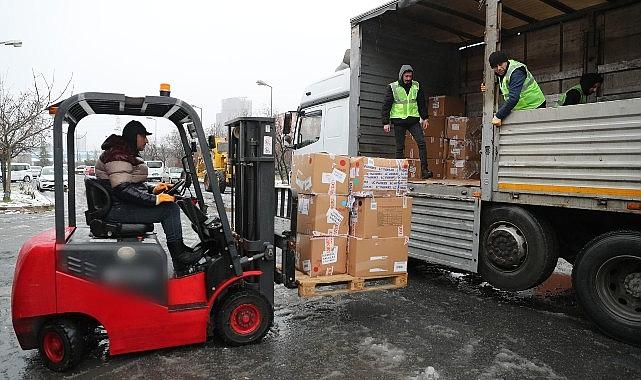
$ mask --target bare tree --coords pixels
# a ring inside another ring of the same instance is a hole
[[[54,95],[53,90],[55,82],[55,76],[49,82],[42,74],[37,75],[33,72],[33,87],[15,94],[11,92],[4,80],[0,77],[0,166],[3,174],[3,188],[4,192],[3,201],[10,202],[11,190],[10,182],[11,178],[10,164],[12,159],[23,153],[31,151],[37,147],[42,138],[52,127],[53,119],[47,115],[47,107],[62,98],[71,84],[71,77],[60,93]]]
[[[284,113],[275,115],[274,155],[276,165],[276,169],[282,182],[289,184],[289,175],[291,168],[292,149],[287,146],[288,144],[284,141],[285,135],[283,134],[284,118]]]

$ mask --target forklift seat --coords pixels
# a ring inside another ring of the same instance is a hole
[[[149,232],[153,232],[154,228],[154,224],[135,224],[114,222],[105,220],[112,206],[111,194],[107,188],[108,184],[97,178],[85,178],[85,185],[88,209],[85,213],[86,221],[93,236],[102,238],[135,237],[144,235]]]

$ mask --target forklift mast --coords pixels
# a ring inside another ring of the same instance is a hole
[[[254,269],[260,270],[264,273],[257,279],[260,293],[267,297],[272,305],[274,301],[273,297],[274,289],[274,224],[275,212],[274,208],[275,198],[274,119],[261,117],[239,117],[228,122],[229,160],[233,169],[232,182],[232,222],[235,232],[239,238],[239,248],[241,256],[261,258],[252,263]]]

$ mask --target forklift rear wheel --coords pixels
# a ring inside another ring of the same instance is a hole
[[[255,291],[249,290],[244,290],[231,293],[223,299],[218,309],[214,311],[215,315],[215,326],[217,334],[228,344],[236,346],[255,343],[260,341],[266,334],[272,323],[273,317],[273,311],[267,299]]]
[[[68,320],[61,319],[49,322],[44,326],[40,332],[40,342],[39,349],[40,355],[46,366],[50,369],[57,372],[64,372],[74,367],[83,359],[86,352],[86,340],[81,329],[74,323]]]

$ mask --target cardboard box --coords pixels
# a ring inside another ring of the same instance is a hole
[[[449,148],[447,154],[447,159],[462,160],[480,161],[480,154],[481,144],[479,140],[462,140],[450,139],[446,141]]]
[[[430,116],[443,116],[464,115],[464,103],[461,99],[457,97],[447,96],[436,96],[428,98],[428,112]]]
[[[295,261],[297,269],[312,277],[333,275],[346,273],[347,257],[347,242],[348,238],[344,236],[328,237],[318,237],[302,234],[297,234],[296,242]]]
[[[447,159],[445,167],[445,174],[447,179],[480,179],[480,161],[472,160],[455,160]]]
[[[330,194],[347,195],[349,191],[349,157],[324,153],[312,153],[308,154],[293,155],[292,159],[291,182],[291,187],[299,193],[306,194]]]
[[[441,137],[445,137],[446,121],[446,116],[429,116],[428,118],[429,128],[424,130],[424,136]]]
[[[474,117],[470,118],[466,117],[451,116],[447,118],[445,134],[445,137],[449,139],[466,140],[480,140],[482,129],[482,119],[478,117]]]
[[[407,272],[408,248],[409,237],[397,237],[389,238],[367,239],[349,236],[348,273],[353,276],[363,277],[378,276],[388,276]]]
[[[348,200],[347,196],[322,194],[299,194],[298,200],[297,223],[297,232],[304,234],[318,236],[328,236],[347,235],[349,232],[349,215]]]
[[[424,136],[427,152],[427,158],[443,158],[444,151],[445,139],[441,137]],[[405,138],[405,148],[404,146],[405,157],[410,158],[420,158],[420,154],[418,146],[413,137],[408,133]]]
[[[405,196],[400,197],[362,198],[359,197],[354,199],[351,210],[350,225],[350,235],[363,238],[381,238],[410,236],[411,220],[412,198]]]
[[[444,179],[444,171],[445,159],[434,159],[428,158],[428,167],[430,171],[432,171],[433,175],[432,179]],[[422,178],[421,164],[419,159],[408,159],[408,181],[421,180]]]
[[[407,193],[408,163],[406,159],[392,159],[365,157],[352,157],[350,160],[350,190],[353,196],[399,196]]]

